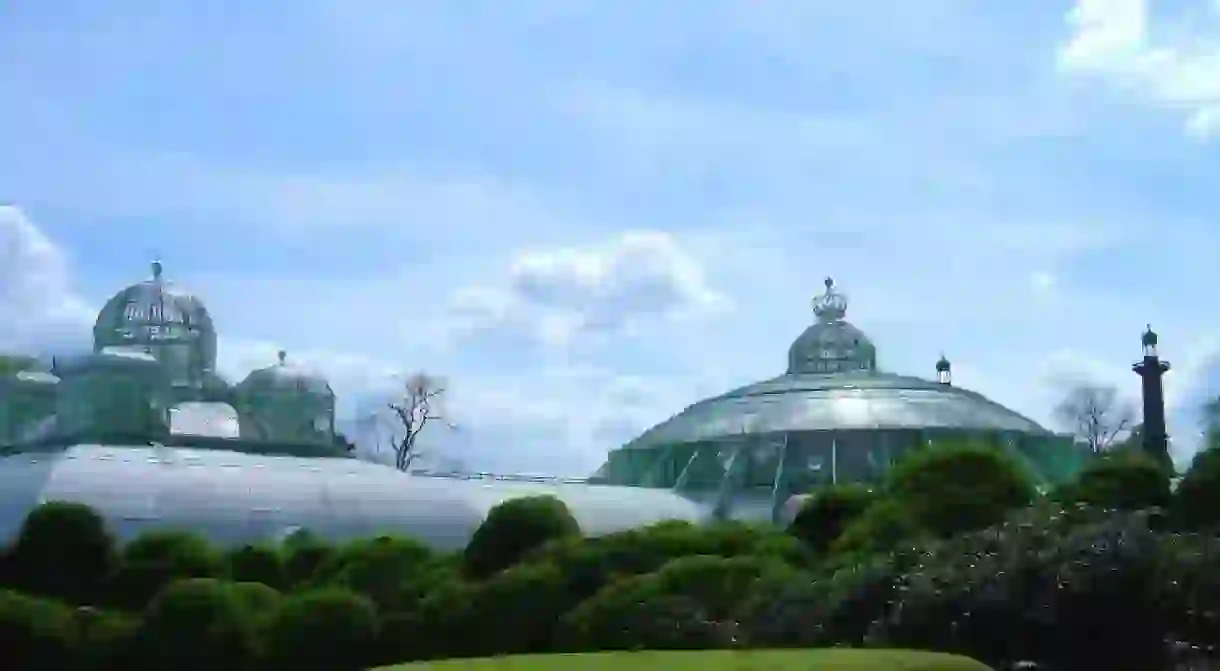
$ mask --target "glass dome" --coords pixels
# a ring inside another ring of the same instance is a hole
[[[99,352],[108,347],[139,348],[153,355],[166,369],[174,386],[202,389],[207,374],[216,369],[216,332],[208,311],[200,299],[163,278],[161,263],[153,263],[151,278],[125,288],[109,300],[99,313],[94,329],[94,350]]]
[[[606,484],[673,488],[694,496],[706,496],[718,514],[779,521],[787,498],[833,482],[877,482],[903,454],[939,442],[968,442],[1008,453],[1044,484],[1068,480],[1080,467],[1080,455],[1073,447],[1071,437],[1054,434],[1030,419],[975,392],[948,383],[947,359],[941,382],[878,371],[875,346],[860,330],[845,321],[848,301],[827,278],[825,292],[813,300],[817,322],[805,330],[790,347],[787,373],[697,402],[612,452],[597,475]]]
[[[277,364],[251,372],[235,389],[234,396],[240,419],[242,437],[266,440],[286,440],[330,444],[334,439],[334,418],[335,394],[325,378],[287,360],[286,352],[280,350]]]
[[[308,395],[334,398],[334,393],[326,379],[293,362],[287,361],[287,353],[282,350],[277,353],[278,362],[271,366],[253,371],[239,384],[238,389],[247,393],[262,393]]]
[[[827,278],[825,282],[826,292],[813,300],[813,310],[818,321],[809,327],[790,346],[788,370],[790,374],[806,373],[829,374],[864,370],[869,371],[876,369],[876,348],[862,331],[844,320],[847,308],[847,297],[835,289],[833,279]]]

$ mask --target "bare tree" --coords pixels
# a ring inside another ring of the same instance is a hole
[[[1094,454],[1108,450],[1120,435],[1131,430],[1135,422],[1136,412],[1132,404],[1119,398],[1117,389],[1109,386],[1086,382],[1075,384],[1055,408],[1054,415],[1061,422],[1080,440],[1086,443]]]
[[[426,427],[433,424],[439,424],[453,430],[457,426],[448,421],[442,412],[442,402],[447,388],[441,378],[422,372],[405,375],[401,388],[395,393],[395,397],[384,406],[385,412],[375,413],[363,419],[368,425],[385,419],[391,425],[388,432],[394,451],[394,466],[401,471],[407,471],[415,460],[421,455],[419,439]],[[381,448],[381,436],[377,435],[377,450]]]

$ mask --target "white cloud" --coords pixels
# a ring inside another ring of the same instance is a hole
[[[1193,15],[1180,17],[1173,21],[1156,19],[1151,12],[1147,0],[1077,0],[1068,17],[1071,33],[1059,52],[1059,64],[1065,71],[1097,76],[1164,107],[1183,110],[1188,114],[1186,130],[1197,137],[1209,137],[1220,130],[1220,21],[1220,6],[1199,2]]]
[[[499,286],[481,286],[459,291],[451,310],[461,330],[485,332],[506,329],[523,330],[547,345],[569,346],[577,336],[624,332],[649,319],[678,319],[725,307],[726,299],[709,285],[700,261],[672,236],[661,231],[628,232],[592,246],[523,250],[513,258]]]
[[[94,313],[72,292],[68,262],[62,250],[16,206],[0,205],[0,326],[0,350],[17,350],[43,353],[66,347],[78,347],[89,342],[83,334],[91,325]]]

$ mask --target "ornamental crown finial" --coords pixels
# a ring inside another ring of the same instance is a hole
[[[833,322],[840,321],[845,317],[847,306],[847,297],[835,289],[834,281],[830,276],[824,280],[825,292],[813,299],[813,311],[821,322]]]

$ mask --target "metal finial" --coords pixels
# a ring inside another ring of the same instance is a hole
[[[943,351],[942,351],[939,359],[936,364],[936,370],[939,372],[945,372],[949,370],[951,365],[949,361],[945,355]]]
[[[824,280],[825,292],[813,299],[813,311],[820,320],[827,323],[840,321],[844,318],[847,307],[847,297],[835,289],[832,277],[828,277]]]
[[[158,260],[152,262],[151,266],[152,270],[153,278],[158,280],[162,277],[163,268],[162,263]]]
[[[1158,342],[1158,336],[1151,328],[1149,323],[1146,330],[1141,339],[1144,346],[1155,346]]]
[[[277,353],[279,364],[283,365],[285,362],[287,354],[285,350],[281,349]]]

